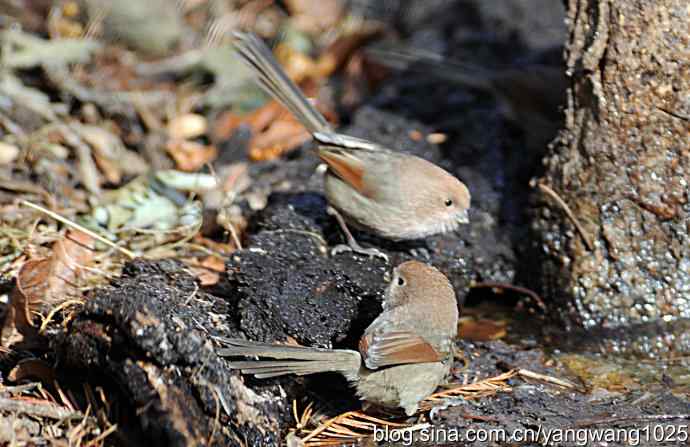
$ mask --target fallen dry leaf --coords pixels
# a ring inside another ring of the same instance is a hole
[[[485,319],[476,320],[472,318],[461,318],[459,325],[459,335],[463,340],[476,341],[490,341],[499,339],[505,337],[507,334],[507,323],[500,321],[496,321]]]
[[[249,155],[251,160],[257,161],[261,161],[274,159],[309,140],[311,137],[309,133],[297,120],[291,118],[276,121],[264,132],[253,138],[250,144]]]
[[[221,141],[230,137],[239,126],[243,124],[248,125],[252,132],[252,138],[249,143],[249,156],[252,161],[265,161],[274,159],[297,147],[310,139],[310,134],[295,117],[290,114],[279,102],[272,100],[244,117],[239,116],[231,112],[224,113],[214,123],[212,135],[213,141]],[[318,85],[314,82],[309,81],[302,84],[304,94],[307,98],[318,92]],[[322,107],[318,107],[321,113],[331,122],[337,122],[337,117],[332,110]]]
[[[309,140],[310,136],[307,130],[286,110],[277,101],[271,101],[244,117],[240,117],[232,112],[224,113],[216,122],[213,133],[215,141],[229,138],[238,127],[243,124],[250,126],[253,136],[249,145],[249,157],[255,161],[264,161],[277,158],[289,150]]]
[[[281,65],[290,78],[297,83],[299,83],[306,79],[319,74],[317,63],[309,56],[296,50],[289,45],[280,43],[275,50],[275,54]]]
[[[258,133],[265,129],[274,121],[283,115],[288,114],[285,108],[281,104],[274,100],[267,102],[264,106],[257,109],[247,116],[245,122],[250,125],[251,128],[254,133]]]
[[[33,316],[37,313],[46,313],[63,302],[80,296],[79,284],[82,274],[83,268],[91,263],[93,257],[92,238],[84,233],[74,230],[69,230],[64,237],[53,244],[51,257],[28,260],[20,269],[17,276],[16,285],[10,296],[11,304],[6,316],[0,336],[0,345],[7,347],[20,342],[31,343],[31,339],[38,333],[33,324]]]
[[[197,138],[205,134],[208,126],[206,118],[204,116],[197,114],[190,113],[177,116],[170,121],[167,127],[169,135],[173,140],[184,140]]]
[[[228,139],[240,125],[246,123],[246,119],[232,111],[227,111],[218,115],[215,121],[214,121],[210,135],[211,141],[215,143]]]
[[[213,141],[221,141],[230,137],[240,125],[245,124],[249,126],[253,134],[255,135],[261,132],[266,128],[276,119],[281,115],[287,113],[283,107],[277,101],[270,101],[246,115],[242,116],[230,111],[221,114],[216,121],[213,127],[212,135]]]
[[[333,29],[341,18],[344,12],[343,3],[338,0],[286,0],[285,4],[290,14],[293,24],[300,30],[310,33],[317,33],[326,30]]]
[[[326,78],[330,76],[349,60],[356,51],[376,37],[381,33],[381,27],[370,25],[372,26],[364,26],[347,34],[343,34],[330,45],[320,56],[316,62],[314,77],[319,78]]]
[[[208,146],[196,142],[185,140],[171,140],[166,144],[166,149],[175,161],[176,165],[180,170],[190,172],[196,171],[208,163],[214,160],[217,156],[217,150],[215,146]]]
[[[199,263],[190,267],[193,273],[198,279],[202,286],[210,286],[216,284],[220,279],[220,274],[224,272],[225,268],[224,260],[216,256],[208,256]]]
[[[225,271],[225,263],[223,259],[216,256],[207,256],[203,261],[202,259],[201,265],[213,271],[221,273]]]
[[[79,134],[82,139],[91,146],[96,164],[104,175],[108,182],[115,184],[119,184],[122,179],[122,171],[119,164],[120,155],[124,151],[124,147],[118,136],[101,127],[93,125],[75,125],[73,127]]]
[[[207,248],[223,256],[227,256],[234,252],[237,248],[232,241],[226,242],[219,242],[212,239],[206,238],[200,235],[196,235],[193,239],[194,243]],[[214,263],[211,259],[207,260],[208,264],[200,263],[201,265],[208,266],[213,266],[215,270],[220,272],[224,271],[224,266],[217,262]]]

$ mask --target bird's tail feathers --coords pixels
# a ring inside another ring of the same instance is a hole
[[[271,51],[255,34],[236,32],[232,34],[235,39],[234,44],[237,52],[245,63],[257,74],[260,86],[270,95],[283,104],[312,134],[316,132],[330,132],[331,128],[324,117],[309,101],[289,77],[275,59]]]
[[[269,344],[236,339],[222,339],[223,343],[228,346],[217,350],[218,355],[226,357],[243,356],[253,356],[270,358],[276,360],[264,360],[230,361],[229,366],[234,369],[238,369],[247,374],[252,374],[259,378],[267,378],[290,374],[305,375],[323,372],[340,372],[350,379],[355,377],[361,363],[361,358],[359,352],[348,350],[331,350],[305,347]]]

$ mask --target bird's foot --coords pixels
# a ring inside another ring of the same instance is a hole
[[[427,261],[431,260],[431,254],[429,250],[427,248],[423,247],[417,247],[410,249],[409,252],[413,257]]]
[[[351,245],[341,244],[332,248],[331,255],[334,256],[344,252],[352,252],[358,254],[365,255],[371,257],[378,257],[382,259],[388,264],[388,256],[380,250],[375,248],[364,248],[358,245]]]

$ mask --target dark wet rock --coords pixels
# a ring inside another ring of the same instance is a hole
[[[336,230],[336,226],[326,212],[327,204],[326,198],[320,192],[310,191],[293,193],[283,192],[275,192],[270,195],[265,209],[258,213],[257,218],[252,221],[248,233],[253,234],[263,231],[304,231],[313,233],[319,237],[323,237],[322,233],[329,233]],[[255,240],[254,236],[249,236],[250,240]]]
[[[577,429],[603,430],[608,428],[627,429],[629,434],[635,429],[648,427],[650,432],[657,426],[663,426],[666,432],[678,432],[681,427],[688,426],[685,418],[654,420],[655,415],[687,415],[690,405],[686,399],[672,393],[668,385],[660,381],[646,391],[635,391],[624,394],[603,389],[590,393],[567,389],[555,385],[515,378],[510,381],[512,392],[500,392],[494,396],[471,401],[459,399],[449,400],[432,410],[429,415],[431,426],[426,433],[427,441],[423,442],[420,431],[416,442],[407,445],[423,446],[444,444],[442,436],[461,436],[472,430],[476,433],[484,430],[505,431],[506,436],[517,431],[540,430],[541,438],[517,444],[531,446],[544,445],[546,432],[555,437],[558,430]],[[468,377],[486,378],[495,376],[510,369],[524,369],[548,376],[564,378],[566,370],[547,367],[544,361],[544,352],[540,349],[521,349],[516,346],[498,342],[457,343],[469,365],[461,368],[461,363],[456,364],[456,381]],[[517,442],[506,437],[463,442],[462,446],[513,446]],[[558,441],[551,438],[551,445],[574,446],[578,440]],[[658,445],[651,436],[647,442],[640,434],[640,445]],[[453,439],[447,437],[445,442],[452,443]],[[682,445],[681,438],[676,438],[678,445]],[[437,435],[433,443],[429,437]],[[677,445],[672,442],[667,445]]]
[[[329,347],[348,338],[357,339],[380,311],[380,303],[385,285],[384,277],[389,268],[380,260],[371,260],[345,256],[328,257],[325,253],[326,248],[317,235],[310,235],[307,230],[282,229],[266,230],[250,238],[250,248],[236,253],[228,260],[227,273],[230,287],[236,297],[235,304],[239,327],[249,338],[264,341],[272,341],[290,336],[305,345]]]
[[[567,446],[584,445],[593,442],[593,436],[609,436],[602,439],[603,445],[680,445],[684,444],[682,432],[687,426],[687,421],[683,418],[656,421],[648,416],[659,414],[687,414],[688,402],[667,391],[660,390],[655,396],[638,393],[631,393],[623,398],[615,392],[599,401],[583,394],[558,391],[547,385],[522,383],[516,385],[511,393],[500,393],[494,397],[480,400],[471,404],[465,401],[457,401],[453,406],[433,412],[432,421],[436,436],[466,434],[471,429],[476,433],[492,431],[499,435],[492,440],[479,438],[473,442],[465,442],[461,444],[474,447],[516,445],[516,439],[510,439],[509,435],[518,433],[532,436],[517,444],[531,446],[544,445],[549,435],[549,445]],[[611,430],[626,434],[629,439],[612,438]],[[412,445],[440,445],[438,437],[435,442],[417,442]],[[566,429],[571,431],[565,439]],[[672,432],[678,436],[664,435]],[[669,444],[660,443],[665,439]],[[645,438],[645,431],[650,435]]]
[[[65,333],[53,341],[66,383],[74,383],[78,391],[83,381],[94,387],[103,387],[114,410],[113,419],[118,421],[118,432],[124,445],[141,445],[152,442],[156,445],[186,446],[191,445],[234,445],[238,435],[254,445],[277,445],[278,433],[286,417],[285,409],[289,408],[284,394],[266,389],[253,391],[245,387],[237,374],[226,367],[225,361],[216,357],[210,335],[239,336],[226,301],[200,291],[192,276],[185,272],[182,264],[172,261],[149,262],[135,261],[125,267],[122,277],[113,281],[111,286],[97,290],[74,319]]]
[[[464,358],[467,363],[466,368],[455,369],[455,378],[460,381],[466,373],[470,373],[474,376],[481,378],[496,376],[509,370],[523,368],[539,373],[549,374],[555,372],[544,366],[546,353],[541,349],[508,344],[502,341],[476,342],[458,341],[456,345],[461,354],[456,356],[456,360]],[[458,365],[462,364],[463,360],[459,360]]]

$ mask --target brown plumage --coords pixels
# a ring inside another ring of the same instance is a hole
[[[458,314],[455,293],[447,278],[435,268],[417,261],[408,261],[397,267],[385,295],[382,312],[366,330],[360,340],[359,351],[322,349],[259,343],[242,340],[225,340],[228,346],[217,351],[221,356],[255,356],[271,358],[275,360],[231,361],[230,366],[261,379],[288,374],[302,375],[330,371],[340,372],[355,386],[359,397],[363,400],[386,407],[403,408],[408,415],[416,412],[419,401],[431,394],[447,375],[452,361],[452,347],[457,332]]]
[[[455,230],[462,223],[467,223],[470,204],[470,193],[465,185],[443,169],[419,157],[391,150],[369,141],[336,133],[284,72],[264,43],[252,34],[235,33],[238,55],[256,72],[258,83],[271,95],[291,111],[309,131],[318,144],[317,154],[329,167],[325,180],[325,193],[330,205],[329,212],[335,216],[347,237],[349,248],[337,246],[335,252],[346,249],[361,253],[386,257],[377,249],[362,249],[350,234],[347,224],[391,240],[406,240],[419,239],[435,234]]]

